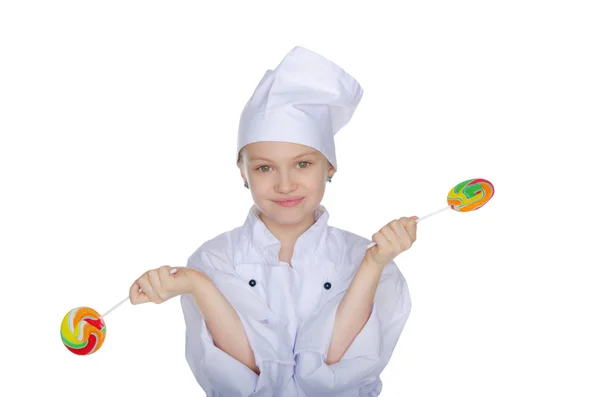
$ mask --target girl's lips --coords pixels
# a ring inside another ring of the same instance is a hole
[[[273,201],[277,204],[281,206],[288,207],[292,207],[297,205],[304,200],[301,198],[299,199],[294,200],[278,201]]]

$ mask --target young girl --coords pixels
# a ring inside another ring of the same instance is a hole
[[[130,295],[132,304],[151,302],[160,303],[180,294],[186,326],[186,358],[197,381],[209,397],[262,396],[272,397],[379,396],[383,384],[379,376],[389,360],[410,313],[411,301],[406,282],[393,259],[416,241],[416,217],[395,219],[371,237],[376,246],[366,249],[371,241],[349,232],[328,225],[328,211],[320,204],[327,184],[337,170],[334,136],[351,118],[362,96],[362,89],[355,79],[329,60],[302,47],[294,47],[274,70],[268,70],[243,110],[238,133],[237,163],[245,187],[249,189],[254,202],[243,225],[205,242],[190,257],[187,266],[172,274],[167,266],[146,272],[131,286]]]

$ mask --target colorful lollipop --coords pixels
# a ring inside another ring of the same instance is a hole
[[[79,307],[72,310],[65,315],[61,324],[61,339],[68,350],[77,355],[89,355],[97,351],[102,345],[105,339],[106,333],[106,327],[104,319],[108,314],[129,299],[129,295],[120,302],[114,306],[103,315],[88,307]],[[170,274],[176,273],[177,269],[172,269]],[[143,292],[140,287],[139,292]]]
[[[416,221],[417,223],[431,216],[448,209],[452,209],[458,212],[467,212],[477,210],[487,203],[492,197],[495,191],[494,186],[488,180],[477,178],[467,180],[460,183],[453,187],[449,192],[447,196],[447,201],[448,205],[438,210],[423,217],[419,217]],[[374,241],[367,248],[377,245]]]
[[[93,309],[86,307],[79,307],[72,310],[65,315],[62,321],[61,328],[61,336],[63,343],[68,350],[77,355],[90,355],[97,351],[102,345],[105,339],[106,333],[106,327],[104,322],[100,315]]]
[[[451,189],[448,194],[447,201],[449,207],[459,212],[466,212],[479,209],[489,201],[494,194],[494,188],[490,181],[483,179],[472,179],[462,182]]]

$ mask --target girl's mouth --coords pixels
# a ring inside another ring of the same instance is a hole
[[[299,198],[301,199],[288,200],[282,201],[273,201],[277,204],[284,207],[292,207],[297,205],[303,201],[303,198]]]

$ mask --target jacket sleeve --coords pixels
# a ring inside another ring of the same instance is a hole
[[[328,366],[325,362],[331,341],[337,309],[343,298],[345,291],[330,300],[301,326],[298,332],[295,349],[296,368],[295,372],[297,384],[311,397],[326,396],[337,396],[348,392],[360,390],[366,393],[378,384],[378,378],[389,361],[411,311],[411,300],[406,281],[393,261],[384,269],[375,297],[370,317],[339,362]]]
[[[294,362],[292,348],[289,342],[285,343],[289,339],[275,321],[266,320],[257,316],[261,311],[239,285],[236,286],[234,277],[204,264],[199,266],[198,262],[189,260],[188,267],[193,267],[206,273],[232,305],[240,318],[260,371],[259,376],[249,368],[216,346],[202,314],[192,297],[188,295],[182,295],[181,301],[186,327],[185,355],[194,377],[209,397],[252,397],[280,395],[287,381],[293,377]]]

